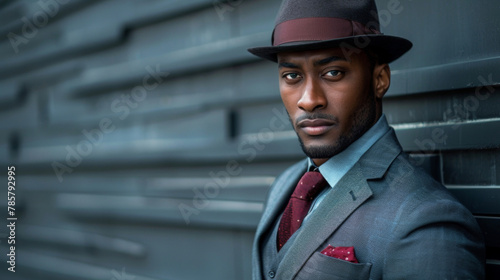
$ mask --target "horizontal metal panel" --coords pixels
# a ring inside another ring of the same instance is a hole
[[[87,280],[118,279],[124,277],[140,280],[161,280],[159,279],[172,280],[176,278],[168,278],[168,276],[163,276],[160,278],[152,278],[136,274],[127,270],[123,267],[119,268],[110,268],[99,265],[89,264],[88,263],[75,261],[67,258],[56,257],[37,252],[31,252],[28,250],[18,250],[18,257],[19,269],[23,268],[21,271],[17,270],[16,273],[22,274],[19,276],[28,275],[30,278],[36,275],[37,279],[68,280],[68,279],[77,280]],[[16,280],[19,278],[11,278],[10,275],[8,279]]]
[[[441,92],[431,92],[423,94],[383,98],[384,111],[390,124],[421,123],[446,122],[455,122],[472,121],[484,119],[498,118],[499,114],[498,107],[498,103],[500,103],[500,94],[496,94],[500,91],[500,87],[484,86],[466,89],[449,90]]]
[[[253,47],[262,46],[269,46],[271,43],[271,37],[277,13],[281,4],[281,0],[267,0],[265,1],[232,1],[236,3],[241,3],[236,7],[238,15],[235,20],[238,27],[238,35],[246,35],[264,32],[268,33],[267,41],[263,44],[257,41]],[[227,15],[232,14],[229,12],[225,13],[219,13],[221,19],[227,21]]]
[[[2,30],[1,35],[3,37],[10,31],[13,27],[11,23],[18,20],[22,17],[28,13],[28,8],[26,0],[20,0],[18,1],[4,1],[0,2],[1,6],[0,13],[0,23],[2,27],[0,30]]]
[[[9,55],[5,61],[0,67],[0,75],[9,76],[20,72],[29,65],[31,69],[65,59],[72,56],[77,56],[94,50],[103,49],[122,40],[126,29],[134,26],[143,25],[149,22],[155,22],[189,10],[209,5],[209,0],[193,0],[175,4],[167,1],[156,1],[146,5],[141,5],[134,1],[103,1],[99,2],[83,1],[72,1],[67,3],[52,1],[37,1],[28,6],[34,13],[25,18],[34,26],[36,36],[29,36],[25,46],[21,44],[10,49],[8,54],[23,52],[22,56]],[[52,20],[45,24],[37,24],[37,18],[33,15],[44,15],[51,20],[69,11],[73,11],[72,15],[57,21]],[[27,24],[18,19],[19,28]],[[18,35],[25,39],[26,35],[20,30]],[[51,43],[47,44],[47,37],[52,37]],[[101,32],[94,32],[97,28]],[[109,17],[109,13],[115,16]],[[12,32],[13,28],[8,29]]]
[[[63,161],[69,157],[85,159],[94,158],[116,160],[112,155],[116,155],[120,158],[124,155],[130,154],[133,159],[135,153],[154,153],[159,151],[184,149],[195,147],[205,147],[215,142],[220,142],[226,138],[226,115],[224,111],[213,111],[184,117],[178,120],[147,122],[132,122],[124,124],[118,115],[115,119],[102,119],[94,124],[83,125],[62,131],[25,131],[21,133],[21,147],[18,159],[18,163],[27,163]]]
[[[240,137],[234,142],[222,145],[215,145],[209,149],[197,149],[190,153],[181,154],[176,152],[171,154],[172,158],[177,158],[178,162],[183,163],[187,163],[195,161],[208,164],[214,161],[225,161],[234,160],[240,163],[257,163],[277,161],[291,161],[303,159],[305,157],[301,149],[295,132],[286,130],[274,132],[266,130],[258,133],[246,134]]]
[[[20,99],[21,88],[19,84],[10,81],[7,82],[0,82],[0,89],[2,90],[2,94],[0,94],[0,110],[11,109],[18,103],[19,103]]]
[[[274,178],[297,161],[284,161],[248,163],[244,160],[238,162],[234,158],[220,163],[212,162],[208,163],[180,162],[174,161],[170,164],[150,165],[143,165],[138,163],[127,169],[109,169],[104,172],[101,168],[92,171],[75,168],[75,172],[65,174],[61,183],[48,163],[44,166],[50,168],[44,173],[33,174],[26,166],[20,165],[16,168],[23,169],[23,175],[17,179],[26,195],[19,197],[29,199],[28,203],[38,204],[39,197],[43,195],[49,196],[55,193],[76,193],[149,196],[166,197],[173,192],[190,198],[194,197],[194,188],[203,189],[208,183],[215,183],[221,185],[221,191],[218,197],[244,201],[264,201],[267,190]],[[0,173],[0,181],[3,177]],[[3,180],[7,179],[4,174]]]
[[[5,59],[0,66],[0,76],[7,77],[21,73],[28,67],[32,70],[41,67],[46,64],[50,63],[70,57],[75,54],[79,55],[95,49],[104,48],[117,43],[122,37],[122,31],[114,26],[102,26],[103,32],[95,33],[94,30],[78,30],[62,34],[49,34],[54,38],[50,44],[46,44],[45,41],[37,46],[36,51],[26,51],[25,55],[19,56],[13,55]],[[49,35],[43,36],[41,34],[39,38],[49,37]],[[44,29],[40,32],[47,32],[51,30]]]
[[[246,64],[238,68],[238,79],[237,86],[238,90],[234,93],[240,98],[244,98],[248,99],[253,98],[268,98],[272,100],[281,101],[280,93],[278,83],[278,71],[277,64],[265,61],[261,61],[256,63]]]
[[[91,250],[99,254],[106,253],[111,253],[128,257],[141,258],[146,256],[146,249],[142,244],[128,240],[114,237],[110,237],[99,234],[82,232],[74,230],[69,230],[62,228],[47,227],[28,225],[24,224],[21,230],[18,231],[17,237],[24,243],[39,246],[47,246],[56,249],[69,249],[82,251]]]
[[[130,108],[130,116],[144,118],[159,118],[163,119],[176,118],[181,115],[196,113],[202,111],[226,108],[230,108],[238,112],[240,107],[244,111],[251,110],[250,106],[274,104],[278,107],[282,107],[275,77],[273,67],[266,63],[258,63],[249,65],[237,66],[204,72],[195,71],[181,76],[170,78],[170,72],[154,89],[148,90],[144,88],[144,84],[140,83],[135,86],[122,89],[91,92],[77,98],[67,98],[65,91],[50,92],[49,123],[56,125],[75,122],[87,122],[105,117],[113,117],[113,107],[127,99],[135,106]],[[133,95],[137,94],[135,87],[140,86],[145,90],[144,98],[135,100]],[[256,84],[252,81],[256,78],[268,79],[270,83],[260,82]],[[150,73],[146,70],[142,73],[146,76]],[[160,68],[156,68],[163,73],[168,73]],[[68,80],[65,85],[72,84]],[[248,88],[249,84],[256,85]],[[246,125],[243,121],[240,125]]]
[[[211,8],[187,14],[181,17],[177,17],[150,25],[144,26],[130,31],[127,46],[131,60],[139,60],[151,57],[157,57],[170,52],[198,46],[205,45],[219,41],[227,40],[234,36],[232,31],[233,27],[230,22],[225,22],[220,20],[215,10]],[[138,5],[142,7],[148,5]]]
[[[454,89],[470,88],[474,89],[481,86],[496,85],[500,84],[500,75],[497,74],[500,66],[500,57],[497,56],[473,61],[456,62],[448,64],[442,64],[417,68],[413,68],[392,71],[391,84],[387,96],[396,96],[435,91],[440,91]],[[467,71],[462,70],[467,68]],[[483,84],[483,81],[488,82]]]
[[[463,204],[475,215],[481,216],[484,215],[500,215],[500,186],[465,186],[447,185],[447,187],[458,200]]]
[[[283,131],[289,131],[293,129],[286,110],[281,102],[270,103],[243,107],[238,110],[238,119],[239,123],[238,127],[240,136],[253,133],[260,133],[262,137],[272,137],[272,135]]]
[[[189,199],[194,197],[200,191],[206,191],[214,187],[218,188],[216,198],[222,200],[245,201],[252,201],[261,202],[265,201],[266,195],[271,185],[274,181],[274,177],[254,176],[256,177],[237,177],[228,173],[226,169],[210,172],[212,176],[208,178],[162,178],[152,179],[148,181],[146,189],[143,193],[147,196],[185,198]],[[238,167],[240,171],[242,167]]]
[[[263,133],[248,134],[233,142],[220,141],[208,142],[202,139],[186,139],[172,140],[150,139],[121,142],[103,142],[96,146],[92,146],[92,150],[88,156],[81,156],[81,161],[75,159],[74,152],[68,152],[67,145],[72,147],[71,151],[75,151],[79,144],[85,138],[70,138],[63,141],[52,137],[45,145],[40,142],[31,142],[29,146],[23,146],[15,163],[30,170],[35,169],[54,172],[52,164],[56,162],[65,165],[72,171],[79,169],[99,169],[113,167],[128,167],[144,165],[173,164],[184,166],[191,166],[195,161],[198,165],[225,163],[234,160],[241,164],[252,163],[260,163],[280,161],[297,161],[305,157],[300,148],[295,132],[291,131],[273,132],[261,132]],[[70,160],[75,166],[68,165],[68,155]],[[9,159],[0,159],[7,163]],[[85,149],[84,144],[80,149]]]
[[[476,185],[491,186],[500,185],[500,169],[497,163],[500,159],[500,149],[491,150],[487,149],[481,149],[479,150],[470,150],[450,151],[442,153],[442,164],[443,180],[445,184],[454,185]]]
[[[485,238],[485,242],[487,247],[493,247],[500,248],[500,239],[497,237],[500,236],[500,217],[475,216],[477,221],[480,226]],[[500,260],[500,256],[496,256],[497,260]]]
[[[410,124],[392,125],[395,129],[399,140],[406,151],[419,152],[432,152],[442,150],[473,149],[479,149],[496,148],[500,147],[500,119],[491,119],[452,123],[422,123]]]
[[[130,114],[127,118],[136,118],[149,119],[153,118],[166,120],[173,118],[177,119],[181,116],[216,109],[222,109],[234,104],[234,85],[230,81],[234,80],[236,75],[232,69],[224,69],[207,73],[199,72],[186,76],[170,79],[162,79],[157,82],[153,77],[146,82],[156,84],[151,89],[142,82],[133,87],[126,88],[79,98],[68,99],[63,91],[51,94],[50,123],[54,125],[77,122],[98,122],[102,117],[114,118],[117,114],[121,115],[126,108],[121,107],[128,107]],[[144,69],[144,76],[150,75],[148,71]],[[150,70],[157,71],[155,65]],[[227,83],[221,83],[220,80],[227,80]],[[159,68],[158,72],[167,73]]]
[[[65,176],[63,182],[59,182],[55,174],[41,176],[27,175],[18,179],[18,183],[22,186],[25,199],[36,200],[39,194],[68,193],[77,193],[140,196],[163,198],[169,198],[192,199],[199,191],[203,192],[205,188],[210,189],[215,186],[219,188],[216,199],[225,200],[263,202],[270,187],[274,180],[274,176],[255,175],[251,176],[245,174],[259,172],[261,167],[256,167],[254,171],[248,171],[250,167],[228,163],[224,166],[212,166],[197,172],[192,168],[177,167],[169,173],[165,171],[160,173],[167,173],[162,176],[158,174],[133,171],[127,172],[127,175],[112,175],[104,176],[97,174],[88,175],[69,174]],[[281,170],[280,166],[267,166],[269,172],[278,174]],[[182,170],[190,175],[181,174]]]
[[[206,70],[247,61],[256,60],[245,50],[257,42],[262,42],[266,40],[268,34],[259,33],[251,35],[233,38],[203,45],[175,51],[158,56],[136,61],[125,62],[104,67],[90,69],[86,71],[71,84],[57,89],[66,92],[79,95],[97,90],[99,91],[120,88],[124,86],[142,82],[146,67],[155,66],[165,72],[170,73],[171,77],[193,71],[196,69],[202,69]]]
[[[13,132],[20,131],[24,129],[32,129],[40,124],[41,108],[40,103],[43,102],[42,92],[19,92],[23,95],[16,98],[19,98],[15,105],[7,103],[4,108],[0,112],[0,133],[8,135]]]
[[[199,194],[191,199],[167,199],[148,197],[115,196],[105,195],[71,194],[59,194],[56,198],[56,208],[68,215],[95,220],[124,220],[137,223],[150,223],[198,225],[204,225],[212,227],[255,228],[260,218],[263,208],[263,203],[259,202],[227,201],[209,199],[215,193],[214,189]]]
[[[25,1],[14,1],[5,8],[0,10],[0,37],[5,38],[11,31],[22,35],[22,28],[26,25],[26,21],[30,22],[35,28],[44,28],[46,25],[58,20],[74,11],[82,8],[90,3],[95,2],[95,0],[54,1],[33,1],[27,0]],[[46,23],[44,17],[48,19]]]
[[[27,70],[22,73],[20,73],[14,77],[7,79],[26,87],[30,93],[33,89],[51,92],[53,91],[52,86],[62,81],[73,78],[73,77],[81,72],[89,62],[86,58],[76,58],[71,60],[65,60],[58,63],[51,64],[44,68],[32,69]]]
[[[30,279],[83,279],[94,279],[94,274],[81,272],[80,268],[90,269],[95,267],[96,279],[111,279],[116,276],[116,272],[130,276],[138,274],[157,279],[198,279],[201,271],[206,279],[233,279],[233,276],[239,273],[246,272],[240,279],[247,279],[251,272],[251,263],[248,252],[250,252],[254,232],[237,230],[224,230],[195,227],[171,227],[149,226],[139,227],[135,224],[110,221],[100,224],[94,221],[89,224],[81,224],[77,225],[80,230],[95,230],[102,231],[106,228],[109,235],[133,237],[147,249],[147,256],[143,258],[121,258],[101,252],[100,253],[90,250],[76,254],[71,250],[54,250],[54,248],[43,248],[31,243],[29,249],[19,248],[17,259],[18,270],[15,275],[36,274]],[[63,262],[58,262],[57,259],[66,260],[69,267],[75,269],[75,275],[68,272]],[[34,254],[49,261],[38,262],[34,259],[28,258]],[[220,270],[220,263],[227,265],[227,269]],[[214,252],[218,252],[218,256],[214,259]],[[5,270],[0,272],[2,277]],[[101,273],[108,273],[105,277]],[[194,265],[197,269],[193,270]]]
[[[499,19],[494,15],[498,13],[499,4],[494,1],[484,0],[472,2],[468,1],[401,1],[379,0],[377,4],[379,11],[382,32],[406,38],[413,42],[413,48],[400,59],[391,64],[395,73],[390,94],[405,94],[462,88],[477,85],[479,75],[486,77],[493,73],[495,83],[499,82],[500,77],[496,76],[499,63],[500,37],[492,34],[498,34]],[[415,15],[426,15],[422,19],[421,24],[415,24]]]

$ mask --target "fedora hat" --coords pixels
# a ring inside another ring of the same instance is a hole
[[[276,19],[275,26],[271,40],[271,46],[250,48],[249,52],[255,55],[272,61],[277,62],[277,54],[283,52],[313,50],[340,47],[366,49],[372,50],[378,56],[380,63],[389,63],[400,57],[413,46],[409,40],[399,37],[381,34],[377,8],[374,0],[283,0]]]

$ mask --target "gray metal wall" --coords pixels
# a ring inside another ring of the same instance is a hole
[[[278,96],[276,65],[256,59],[246,52],[246,48],[268,44],[279,0],[243,0],[136,1],[128,0],[87,1],[70,0],[11,1],[0,1],[0,164],[5,169],[0,176],[5,187],[0,193],[0,209],[7,209],[7,166],[16,166],[16,273],[7,272],[8,228],[0,225],[1,279],[251,279],[251,243],[267,190],[276,175],[303,156]],[[500,2],[493,0],[469,1],[442,1],[380,0],[379,6],[383,31],[408,38],[414,42],[414,49],[391,66],[393,72],[392,85],[383,108],[406,150],[412,153],[417,163],[443,182],[475,214],[483,229],[488,246],[488,271],[490,279],[499,274],[500,258],[500,94]]]

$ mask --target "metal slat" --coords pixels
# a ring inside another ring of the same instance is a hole
[[[495,217],[477,216],[476,219],[483,232],[485,239],[486,247],[495,247],[497,253],[500,246],[500,239],[497,237],[500,236],[500,217]],[[500,260],[500,255],[496,255],[496,256],[491,257],[497,259],[495,260]]]
[[[95,5],[89,5],[90,1],[71,1],[67,3],[52,1],[39,1],[29,4],[30,14],[26,18],[31,24],[35,24],[34,15],[41,14],[50,19],[49,24],[37,27],[35,37],[28,36],[28,50],[21,44],[18,49],[23,52],[22,56],[8,56],[0,66],[0,75],[9,76],[23,72],[28,67],[32,69],[86,53],[92,51],[101,49],[117,43],[122,40],[125,30],[132,27],[156,22],[160,19],[165,19],[187,11],[200,8],[209,4],[208,0],[193,0],[173,3],[177,1],[159,1],[144,5],[139,5],[134,1],[125,1],[115,2],[111,1],[92,3]],[[70,20],[53,21],[74,10]],[[20,18],[14,24],[20,28],[25,24]],[[6,53],[15,53],[11,46],[5,45]],[[50,45],[45,41],[46,37],[53,37]],[[14,26],[9,26],[8,32],[12,32]],[[22,32],[18,32],[18,36],[24,36]],[[91,6],[86,9],[81,9],[87,5]],[[88,17],[94,19],[89,22]],[[95,32],[98,27],[100,32]],[[109,13],[115,16],[109,17]],[[116,11],[119,5],[119,12]]]
[[[500,215],[500,186],[465,186],[447,185],[447,187],[459,201],[460,201],[475,215]]]
[[[67,258],[56,257],[37,252],[32,252],[28,250],[19,250],[19,261],[23,265],[19,265],[23,270],[23,274],[29,273],[36,279],[49,279],[60,280],[64,279],[87,280],[93,280],[112,279],[117,277],[125,277],[140,280],[164,280],[174,279],[163,276],[162,278],[152,278],[136,274],[125,270],[119,271],[112,268],[108,268],[104,266],[75,261]]]
[[[256,227],[263,209],[263,203],[259,202],[227,201],[210,199],[211,192],[201,193],[191,199],[170,199],[143,197],[76,194],[56,194],[56,208],[71,216],[85,218],[92,220],[125,220],[129,222],[144,223],[199,225],[209,226],[213,228],[219,227],[230,228],[252,229]]]
[[[226,125],[225,127],[226,118],[225,111],[212,111],[205,113],[201,113],[178,120],[152,122],[141,126],[137,126],[122,123],[119,117],[106,121],[108,125],[102,126],[100,121],[88,126],[73,127],[71,131],[57,131],[51,134],[49,130],[41,132],[32,132],[26,131],[23,136],[21,151],[18,158],[18,164],[44,163],[56,161],[64,162],[69,154],[77,153],[86,161],[90,159],[105,161],[109,160],[116,163],[121,161],[124,157],[129,159],[140,158],[142,153],[153,154],[163,151],[185,149],[199,147],[205,147],[213,143],[222,141],[225,137]],[[103,131],[102,127],[107,127]],[[183,129],[187,127],[192,129]]]
[[[476,149],[500,148],[500,119],[496,118],[494,119],[478,120],[466,122],[448,123],[425,123],[409,124],[393,125],[399,140],[405,150],[413,152],[433,152],[443,150]]]
[[[144,246],[136,242],[119,238],[106,236],[99,234],[83,232],[52,227],[46,227],[23,224],[22,228],[18,229],[18,237],[24,242],[34,244],[37,246],[49,246],[54,250],[71,248],[72,249],[82,251],[91,250],[99,254],[106,253],[111,253],[126,257],[141,258],[146,256],[146,250]]]
[[[387,94],[388,97],[392,97],[399,96],[444,90],[469,88],[474,89],[481,86],[496,85],[500,84],[500,75],[491,75],[497,73],[500,66],[500,57],[496,56],[482,59],[445,64],[399,70],[392,71],[391,86]],[[492,77],[491,82],[484,84],[482,82],[485,77]],[[467,68],[467,72],[462,70]],[[448,78],[453,76],[453,79]]]
[[[269,36],[268,32],[241,37],[237,37],[204,45],[171,52],[157,57],[149,58],[138,61],[126,62],[105,67],[91,69],[86,71],[75,81],[70,85],[65,86],[59,90],[80,96],[85,93],[87,93],[97,90],[109,90],[122,87],[127,84],[140,83],[144,75],[146,67],[153,65],[165,72],[169,73],[173,76],[184,74],[195,69],[202,69],[206,70],[243,62],[257,60],[245,51],[256,43],[267,41]]]

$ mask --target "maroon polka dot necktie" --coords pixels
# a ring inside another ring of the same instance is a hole
[[[318,172],[311,171],[304,174],[298,183],[283,213],[278,230],[277,239],[277,247],[279,251],[287,241],[301,225],[303,220],[307,214],[312,203],[319,193],[323,190],[327,183],[323,176]]]

